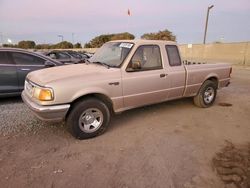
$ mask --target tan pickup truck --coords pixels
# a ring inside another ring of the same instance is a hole
[[[104,44],[89,61],[83,64],[70,65],[50,68],[29,73],[25,82],[25,89],[22,93],[23,100],[28,106],[40,119],[48,121],[61,121],[65,120],[75,138],[84,139],[93,137],[102,134],[108,126],[112,114],[138,107],[147,105],[185,97],[193,97],[196,105],[200,107],[208,107],[212,105],[216,97],[217,89],[224,87],[229,85],[232,68],[229,64],[208,64],[186,65],[182,63],[177,44],[173,42],[164,41],[142,40],[125,40],[121,41],[112,41]]]

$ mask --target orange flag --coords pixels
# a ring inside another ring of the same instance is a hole
[[[131,15],[129,8],[127,12],[128,16],[132,16]]]

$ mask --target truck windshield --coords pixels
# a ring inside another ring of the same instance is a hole
[[[107,65],[111,67],[119,67],[127,56],[133,46],[133,43],[123,42],[111,42],[105,44],[99,49],[97,51],[89,60],[91,62],[100,62]]]

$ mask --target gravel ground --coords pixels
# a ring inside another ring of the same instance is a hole
[[[173,101],[128,111],[114,117],[109,128],[106,133],[93,139],[80,141],[73,138],[62,123],[55,124],[43,122],[34,117],[19,98],[0,99],[0,187],[91,187],[95,188],[104,187],[156,187],[185,188],[218,188],[243,186],[248,184],[249,171],[243,169],[242,178],[237,176],[230,176],[224,177],[225,173],[232,172],[233,166],[227,166],[222,162],[226,158],[232,163],[236,162],[234,156],[242,156],[245,166],[249,166],[247,153],[249,149],[250,135],[250,68],[234,67],[232,83],[229,87],[219,91],[215,104],[211,108],[203,109],[194,106],[191,99],[185,99]],[[232,143],[229,147],[226,143]]]
[[[32,115],[26,106],[23,103],[20,97],[16,98],[1,99],[0,110],[1,110],[0,117],[1,122],[0,125],[0,132],[4,135],[8,135],[11,133],[16,133],[21,131],[23,130],[25,131],[23,132],[30,131],[35,128],[36,129],[40,127],[41,127],[42,122],[41,122],[35,118],[34,119],[33,113]]]
[[[0,133],[4,136],[9,135],[12,133],[19,133],[24,134],[31,133],[35,134],[40,129],[44,127],[49,127],[47,126],[51,123],[44,122],[36,118],[22,101],[23,100],[19,97],[12,97],[14,98],[0,99]],[[62,126],[65,124],[59,123],[55,124],[51,124],[51,126]]]

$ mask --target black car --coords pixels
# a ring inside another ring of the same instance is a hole
[[[82,53],[70,50],[54,50],[47,53],[46,56],[48,56],[53,59],[55,59],[65,64],[71,64],[84,63],[86,59],[90,59],[88,58],[92,57],[85,53]]]
[[[70,55],[74,57],[75,58],[82,60],[88,59],[91,57],[87,55],[87,54],[74,51],[68,50],[69,51],[64,51],[66,52]]]
[[[84,59],[89,57],[85,56],[85,58],[83,55],[77,52],[70,50],[65,51],[63,52],[67,52],[67,53],[75,58],[80,59]]]
[[[87,59],[91,58],[94,54],[94,53],[87,52],[83,52],[79,51],[78,53],[85,57],[87,57]]]
[[[61,62],[61,63],[68,64],[74,64],[81,63],[81,59],[75,57],[68,53],[69,52],[63,51],[59,51],[56,50],[52,51],[46,54],[46,56],[48,56],[53,59],[55,59]]]
[[[30,72],[35,70],[56,66],[63,65],[63,64],[55,60],[53,60],[46,56],[35,53],[20,49],[6,48],[0,48],[0,97],[13,96],[20,95],[22,90],[24,89],[24,84],[26,75]]]

